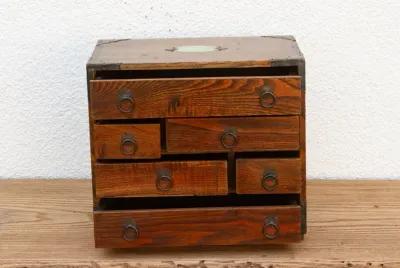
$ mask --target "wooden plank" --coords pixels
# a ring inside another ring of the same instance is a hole
[[[301,174],[301,159],[255,159],[250,158],[246,159],[236,159],[236,191],[240,194],[268,194],[291,193],[297,193],[301,191],[302,185]]]
[[[228,190],[226,169],[227,165],[226,161],[166,161],[162,162],[142,163],[110,164],[95,164],[94,169],[94,174],[96,178],[96,198],[107,197],[147,196],[183,195],[181,196],[202,195],[220,195],[227,194]]]
[[[88,68],[107,69],[120,69],[127,70],[138,69],[142,70],[149,69],[177,69],[220,68],[257,67],[280,66],[286,66],[289,62],[295,63],[304,59],[299,49],[293,36],[261,36],[259,37],[219,37],[197,38],[139,39],[135,40],[127,39],[100,40],[97,44],[92,56],[88,63]],[[208,51],[193,53],[179,51],[184,46],[205,46]]]
[[[106,119],[153,118],[225,116],[270,115],[298,115],[301,110],[301,79],[297,76],[286,76],[280,77],[228,78],[188,78],[117,80],[90,80],[90,101],[92,117],[97,120]],[[273,97],[268,93],[262,94],[264,85],[269,87],[275,97],[275,102],[269,103]],[[264,106],[270,103],[272,107],[262,107],[261,100]]]
[[[305,87],[304,78],[302,83],[303,88],[302,93],[302,109],[300,117],[299,115],[300,129],[299,135],[300,145],[300,158],[302,162],[302,168],[301,183],[302,187],[300,195],[300,200],[302,207],[307,207],[307,198],[306,191],[307,193],[306,180],[306,161],[307,157],[306,146],[306,116],[305,93],[306,95]],[[303,210],[303,233],[307,233],[307,210]],[[300,69],[300,71],[305,78],[305,67],[303,63]]]
[[[236,151],[234,152],[253,151],[278,150],[297,150],[299,147],[299,118],[296,116],[278,117],[246,117],[224,118],[207,118],[185,119],[167,119],[167,147],[166,152],[171,153],[219,152]]]
[[[303,242],[284,246],[219,247],[134,250],[94,249],[92,210],[91,185],[90,180],[0,180],[0,266],[9,268],[14,267],[147,267],[167,268],[178,267],[272,267],[294,267],[298,268],[311,267],[383,267],[396,268],[400,266],[400,253],[398,249],[400,238],[400,181],[374,180],[344,180],[334,181],[308,180],[308,222],[309,230]]]
[[[127,159],[160,158],[161,154],[160,135],[160,128],[159,124],[140,124],[126,125],[115,124],[111,125],[94,125],[93,129],[94,149],[94,154],[96,159]]]

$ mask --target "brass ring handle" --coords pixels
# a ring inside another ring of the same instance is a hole
[[[234,147],[238,144],[238,137],[236,129],[228,129],[224,131],[220,137],[220,141],[223,147],[227,149],[230,149]]]
[[[124,224],[123,229],[123,239],[128,241],[132,241],[137,239],[139,236],[139,232],[138,228],[136,224],[133,220],[129,220]]]
[[[271,108],[275,105],[276,101],[276,98],[273,91],[271,87],[267,86],[264,86],[261,90],[259,94],[259,101],[261,106],[265,108]]]
[[[165,170],[159,170],[158,173],[156,181],[156,187],[159,191],[163,192],[168,191],[173,187],[173,180],[171,174],[172,173],[168,170],[164,169]]]
[[[131,113],[134,109],[135,105],[135,101],[133,95],[131,91],[126,89],[122,89],[119,93],[118,95],[117,102],[117,109],[123,113]]]
[[[263,229],[262,231],[265,238],[272,240],[277,238],[279,234],[279,229],[278,220],[276,216],[268,216],[264,221]]]
[[[120,150],[122,154],[127,155],[134,155],[138,149],[138,146],[135,138],[133,135],[126,133],[124,133],[121,138]]]
[[[277,187],[278,183],[277,173],[274,171],[265,171],[263,175],[261,180],[261,184],[264,189],[268,191],[273,191]]]

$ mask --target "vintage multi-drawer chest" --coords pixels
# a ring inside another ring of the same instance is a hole
[[[93,180],[95,243],[97,247],[123,248],[128,247],[268,244],[300,241],[306,231],[305,159],[305,62],[295,40],[292,36],[263,36],[258,37],[200,38],[132,40],[128,39],[99,41],[87,65],[92,172]]]

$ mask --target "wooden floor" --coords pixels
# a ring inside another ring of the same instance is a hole
[[[310,180],[308,184],[308,219],[309,232],[302,243],[286,246],[264,247],[223,247],[157,250],[111,250],[95,249],[93,243],[91,205],[91,189],[89,180],[0,180],[0,266],[5,267],[111,267],[276,267],[400,267],[400,181],[330,181]]]

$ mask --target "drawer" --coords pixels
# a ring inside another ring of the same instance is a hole
[[[301,175],[301,163],[300,159],[236,159],[236,192],[239,194],[262,194],[269,193],[273,194],[296,193],[300,193],[302,184]]]
[[[273,117],[254,117],[220,118],[173,119],[167,119],[167,153],[219,152],[230,151],[252,151],[275,150],[299,150],[299,118],[296,116],[275,116]]]
[[[90,97],[91,115],[95,120],[106,119],[184,117],[231,116],[262,115],[298,115],[301,111],[301,89],[300,77],[296,76],[286,77],[264,77],[242,78],[180,78],[160,79],[90,80]]]
[[[160,126],[157,124],[137,124],[135,125],[94,125],[93,130],[93,138],[94,154],[96,159],[129,159],[152,158],[160,158],[161,153],[160,138]]]
[[[221,195],[227,194],[228,190],[227,179],[227,164],[225,160],[217,161],[188,161],[174,162],[170,161],[149,163],[97,164],[94,165],[95,184],[96,194],[96,198],[109,197],[148,196],[158,196],[169,195],[174,196],[179,195],[184,196]]]
[[[97,247],[126,248],[153,246],[157,247],[216,245],[241,245],[295,242],[301,240],[301,218],[300,207],[295,205],[281,206],[231,207],[203,208],[159,209],[150,210],[104,211],[94,211],[95,243]]]

